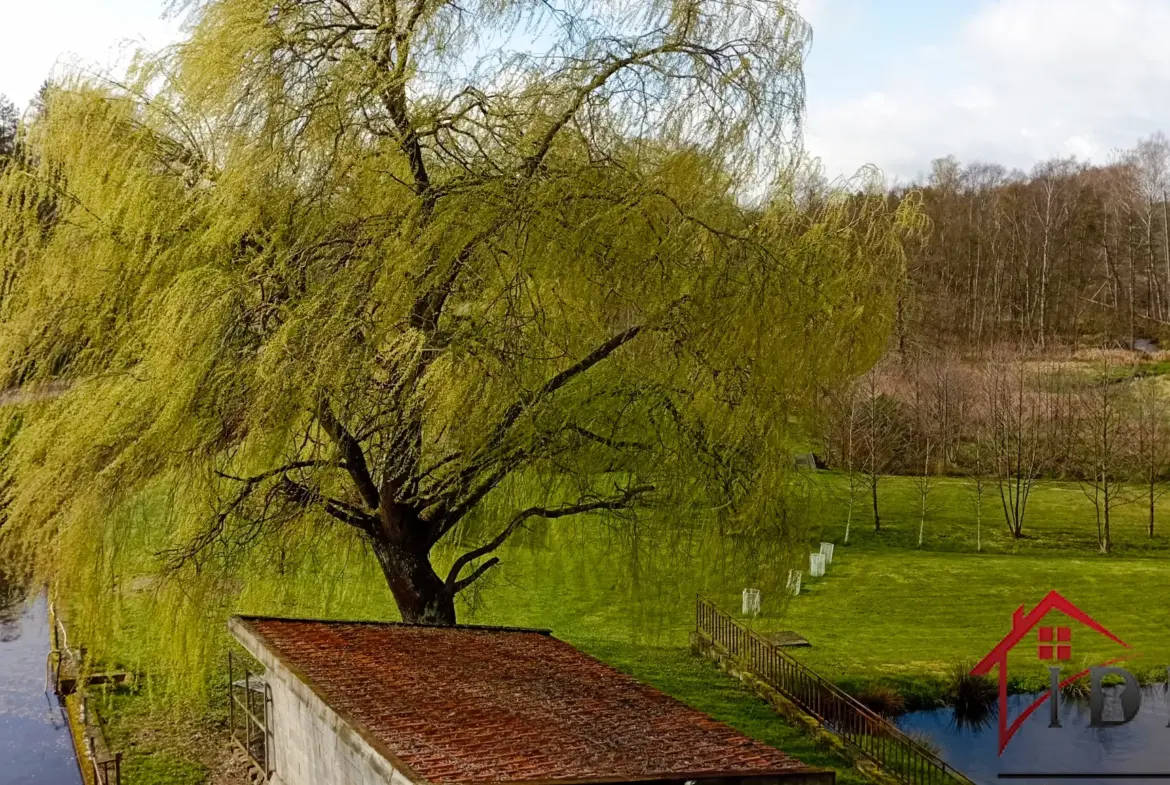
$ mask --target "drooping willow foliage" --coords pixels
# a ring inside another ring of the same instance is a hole
[[[23,406],[6,457],[8,501],[0,542],[50,580],[86,574],[94,592],[130,590],[127,572],[179,571],[169,594],[207,605],[198,586],[241,592],[249,580],[277,580],[290,556],[322,562],[351,547],[372,555],[404,619],[452,624],[456,597],[497,564],[511,535],[556,519],[656,522],[657,532],[713,519],[724,532],[784,537],[791,451],[817,393],[867,366],[883,348],[903,271],[903,239],[920,221],[912,199],[893,205],[875,191],[798,190],[802,165],[796,150],[809,31],[785,0],[714,0],[539,3],[515,0],[210,0],[189,4],[189,38],[171,50],[142,59],[122,84],[82,78],[54,87],[26,130],[22,159],[0,175],[0,363],[9,387],[68,386],[59,398]]]

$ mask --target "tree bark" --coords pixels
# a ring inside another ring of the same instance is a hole
[[[1101,542],[1101,547],[1102,553],[1107,554],[1111,552],[1111,500],[1110,496],[1111,492],[1108,485],[1108,480],[1107,478],[1103,480],[1105,486],[1104,498],[1105,502],[1103,518],[1103,536]]]
[[[1149,537],[1153,538],[1155,534],[1155,504],[1156,500],[1155,491],[1155,481],[1152,477],[1149,486],[1149,509],[1148,532]]]
[[[1166,191],[1162,191],[1163,233],[1163,243],[1164,259],[1166,275],[1166,292],[1167,300],[1165,313],[1170,314],[1170,212],[1167,201],[1168,197]]]
[[[428,549],[417,543],[407,542],[392,542],[387,539],[376,539],[373,543],[373,549],[404,622],[414,624],[453,626],[457,623],[453,592],[436,572],[430,562]]]
[[[880,532],[880,520],[878,498],[878,481],[876,476],[872,478],[871,487],[873,513],[874,517],[874,528],[875,532]]]

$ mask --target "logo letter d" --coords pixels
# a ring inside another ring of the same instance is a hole
[[[1140,687],[1135,677],[1125,669],[1117,667],[1092,667],[1090,671],[1090,727],[1099,728],[1123,725],[1131,721],[1137,714],[1140,709],[1141,701]],[[1101,681],[1107,674],[1123,677],[1124,685],[1121,695],[1122,720],[1104,720],[1105,698]]]

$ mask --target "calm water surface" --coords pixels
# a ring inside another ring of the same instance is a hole
[[[0,573],[0,785],[77,785],[81,781],[64,717],[55,697],[44,695],[46,658],[49,651],[47,604],[42,598],[28,603],[24,592],[10,583]]]
[[[1123,726],[1101,729],[1089,728],[1088,700],[1062,700],[1061,728],[1049,728],[1049,704],[1044,703],[1022,725],[1001,757],[997,755],[997,721],[993,712],[988,726],[980,729],[964,728],[957,725],[951,708],[909,713],[898,720],[901,729],[928,738],[940,751],[941,757],[981,785],[1020,783],[1079,783],[1083,785],[1103,785],[1107,783],[1170,783],[1170,710],[1165,685],[1143,688],[1141,708],[1134,720]],[[1000,773],[1038,773],[1081,774],[1090,773],[1110,774],[1120,778],[1060,779],[1000,779]],[[1038,695],[1019,695],[1010,697],[1010,718],[1014,720]],[[1117,689],[1107,688],[1111,691],[1106,706],[1106,720],[1116,716]],[[1133,778],[1141,774],[1162,774],[1164,779]]]

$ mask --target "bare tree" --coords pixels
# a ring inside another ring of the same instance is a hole
[[[918,503],[919,519],[917,546],[921,547],[924,540],[925,523],[929,510],[930,497],[935,485],[935,463],[941,450],[936,407],[934,377],[937,371],[934,367],[935,359],[921,350],[914,350],[908,369],[912,399],[912,417],[905,433],[906,441],[905,453],[913,467],[912,480],[915,486]]]
[[[1039,479],[1043,464],[1041,449],[1042,405],[1030,382],[1030,374],[1024,361],[1019,357],[993,363],[989,366],[990,377],[986,386],[991,435],[991,467],[1001,501],[1006,525],[1012,537],[1017,539],[1022,536],[1029,497]]]
[[[1138,191],[1135,208],[1143,236],[1142,240],[1147,260],[1147,314],[1163,321],[1168,313],[1165,303],[1163,289],[1157,270],[1157,257],[1161,256],[1166,276],[1166,286],[1170,287],[1170,241],[1167,237],[1165,195],[1170,186],[1170,142],[1163,133],[1159,132],[1141,140],[1127,156],[1135,174],[1133,185]],[[1155,231],[1160,228],[1163,235],[1160,242],[1155,236]],[[1170,288],[1164,294],[1170,295]]]
[[[826,397],[826,411],[828,421],[824,430],[831,466],[841,472],[845,479],[845,488],[838,493],[846,509],[844,544],[848,544],[853,516],[864,489],[864,482],[860,469],[864,465],[866,456],[863,446],[865,442],[864,428],[866,424],[863,409],[861,382],[852,382],[839,391],[830,392]]]
[[[1039,165],[1034,172],[1034,180],[1038,185],[1038,197],[1033,205],[1034,217],[1040,225],[1040,264],[1038,292],[1035,299],[1038,312],[1038,343],[1042,349],[1045,345],[1049,330],[1048,304],[1050,299],[1049,287],[1054,259],[1057,254],[1056,246],[1058,233],[1062,231],[1069,218],[1070,210],[1069,186],[1074,181],[1071,176],[1077,166],[1074,159],[1050,161]]]
[[[968,447],[966,458],[966,480],[976,522],[976,552],[982,552],[982,527],[984,499],[987,487],[990,459],[987,421],[981,413],[974,413],[966,420]]]
[[[1077,457],[1078,479],[1085,494],[1094,507],[1097,527],[1099,549],[1103,553],[1110,553],[1112,544],[1111,527],[1113,509],[1124,502],[1123,493],[1127,447],[1123,427],[1126,404],[1123,385],[1119,384],[1115,376],[1118,369],[1107,352],[1101,352],[1095,362],[1091,381],[1082,387],[1080,393],[1080,421]]]
[[[880,532],[881,526],[879,503],[879,483],[889,469],[893,458],[892,440],[894,433],[894,422],[890,415],[890,402],[882,393],[879,382],[879,369],[875,366],[863,377],[861,386],[863,423],[862,433],[862,460],[861,469],[863,481],[871,496],[874,527],[874,532]]]
[[[957,463],[962,467],[976,525],[976,552],[982,552],[982,525],[985,499],[992,465],[991,427],[988,402],[990,395],[989,385],[992,375],[980,368],[980,372],[972,374],[968,377],[963,406],[958,407],[956,421],[957,437]]]
[[[19,113],[15,106],[4,94],[0,94],[0,168],[4,167],[4,159],[16,155],[17,145],[19,118]]]
[[[1143,494],[1148,506],[1147,535],[1152,538],[1155,532],[1156,503],[1165,490],[1162,480],[1170,464],[1170,404],[1167,400],[1166,393],[1156,379],[1140,380],[1135,386],[1132,415],[1128,418],[1127,441],[1132,447],[1133,476],[1144,488]]]

